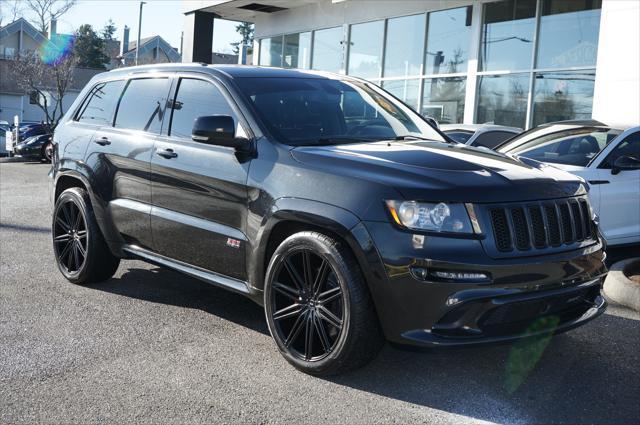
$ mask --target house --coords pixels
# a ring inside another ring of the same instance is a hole
[[[53,40],[57,37],[55,20],[50,23],[50,38],[46,37],[25,19],[21,18],[0,28],[0,121],[6,121],[12,123],[16,114],[21,121],[34,121],[38,122],[44,120],[44,114],[38,105],[38,98],[30,93],[25,93],[12,76],[11,64],[20,52],[56,50]],[[86,83],[96,74],[103,71],[83,68],[75,68],[73,81],[63,100],[63,107],[65,111],[73,102]]]
[[[181,57],[180,53],[161,37],[157,35],[149,37],[141,38],[139,49],[136,41],[129,41],[129,29],[126,25],[124,29],[123,46],[123,50],[121,56],[121,63],[125,66],[132,66],[136,64],[136,53],[138,50],[138,64],[165,63],[181,62]]]

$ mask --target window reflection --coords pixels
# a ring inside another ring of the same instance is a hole
[[[312,65],[313,69],[339,73],[342,67],[342,47],[343,31],[341,27],[327,29],[314,31],[314,41]]]
[[[531,68],[532,51],[535,25],[536,0],[507,0],[484,4],[484,19],[482,29],[482,41],[480,55],[481,69],[485,71],[492,70],[522,70]]]
[[[383,38],[384,34],[384,21],[376,21],[351,26],[349,55],[348,70],[348,74],[364,78],[376,78],[380,77]]]
[[[595,72],[569,72],[565,73],[544,73],[536,75],[534,86],[533,126],[549,122],[571,119],[590,119],[592,110]]]
[[[422,107],[422,114],[428,116],[435,118],[439,122],[444,124],[449,123],[461,123],[463,120],[465,100],[465,95],[466,79],[462,77],[453,77],[449,78],[442,78],[426,79],[424,82],[424,91]]]
[[[581,66],[595,66],[596,62],[600,19],[601,0],[544,0],[542,4],[542,13],[540,25],[537,60],[537,68],[551,68]]]
[[[412,79],[410,80],[400,80],[384,81],[382,87],[389,92],[404,102],[416,111],[418,108],[418,104],[420,85],[420,79]]]
[[[285,45],[284,48],[283,67],[288,68],[293,68],[308,69],[310,65],[311,39],[311,35],[310,31],[305,33],[285,35],[284,40]]]
[[[429,17],[426,56],[426,74],[432,74],[466,72],[471,29],[472,6],[429,13]]]
[[[389,19],[387,25],[387,35],[385,51],[384,77],[414,76],[422,74],[422,53],[424,49],[425,14]]]
[[[476,123],[491,123],[516,127],[525,128],[526,115],[529,80],[529,73],[524,74],[516,74],[493,76],[483,76],[478,78],[478,94],[476,118]]]
[[[259,65],[270,66],[282,66],[282,35],[277,37],[267,38],[261,40],[260,48],[259,61]]]

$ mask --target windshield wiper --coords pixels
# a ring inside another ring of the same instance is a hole
[[[412,135],[398,135],[400,136],[396,136],[394,139],[399,141],[404,140],[412,140],[410,139],[417,140],[422,140],[435,141],[432,139],[420,136]]]

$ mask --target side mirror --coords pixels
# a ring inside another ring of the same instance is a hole
[[[238,150],[244,150],[249,146],[249,142],[245,139],[236,138],[235,133],[235,124],[234,120],[231,116],[223,115],[216,115],[212,116],[202,116],[197,118],[194,122],[192,130],[192,139],[195,141],[220,146],[231,147]]]
[[[615,175],[622,171],[639,170],[640,168],[640,159],[636,158],[637,157],[627,155],[623,155],[615,159],[611,170],[611,174]]]

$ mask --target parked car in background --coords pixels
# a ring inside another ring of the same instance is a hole
[[[27,139],[31,137],[36,136],[42,135],[50,133],[49,127],[45,124],[41,123],[21,123],[18,131],[19,135],[18,143]]]
[[[30,137],[14,146],[14,153],[15,155],[28,158],[39,159],[46,162],[51,162],[53,153],[52,134],[44,134]]]
[[[489,149],[493,149],[498,145],[519,134],[524,130],[520,128],[486,124],[443,124],[439,126],[441,131],[456,142],[477,147],[485,147]]]
[[[612,127],[595,120],[568,121],[546,124],[530,130],[496,148],[499,152],[526,157],[539,161],[548,163],[584,178],[591,186],[590,193],[591,205],[600,217],[600,226],[608,245],[619,245],[640,243],[640,127]]]

